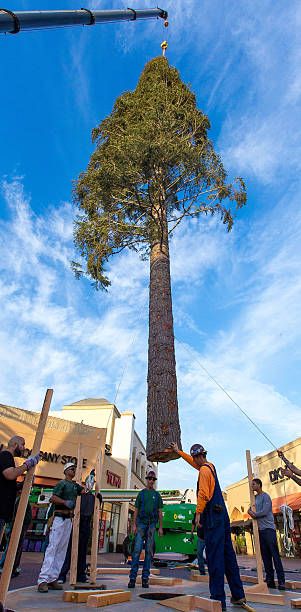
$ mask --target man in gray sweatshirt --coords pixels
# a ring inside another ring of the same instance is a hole
[[[256,513],[249,508],[248,513],[253,519],[257,520],[260,542],[261,553],[265,570],[267,586],[270,588],[276,588],[274,580],[274,574],[273,561],[276,570],[278,581],[278,590],[285,590],[285,577],[282,563],[279,552],[276,535],[276,530],[272,508],[272,501],[269,495],[262,490],[262,482],[258,477],[252,480],[252,486],[253,490],[256,494],[255,499]]]

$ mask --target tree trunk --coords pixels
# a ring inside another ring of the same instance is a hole
[[[181,449],[181,436],[178,411],[176,367],[174,345],[174,339],[170,271],[169,249],[166,218],[163,222],[165,229],[163,239],[154,243],[151,247],[150,262],[150,286],[148,364],[147,432],[147,458],[151,461],[166,462],[179,457],[175,452],[168,452],[170,442],[176,442]]]

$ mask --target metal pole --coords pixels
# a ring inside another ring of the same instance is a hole
[[[119,21],[133,21],[142,19],[155,18],[159,17],[163,19],[167,19],[167,12],[159,8],[153,9],[137,10],[129,8],[124,10],[94,10],[92,11],[88,9],[72,10],[44,11],[34,11],[14,12],[7,9],[0,9],[0,32],[15,34],[22,30],[29,30],[36,29],[78,25],[93,25],[100,23]]]

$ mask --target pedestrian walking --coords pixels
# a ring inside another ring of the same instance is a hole
[[[201,515],[204,532],[209,579],[210,598],[221,601],[222,610],[226,610],[226,602],[224,586],[224,574],[227,579],[231,593],[231,603],[239,605],[246,602],[243,586],[241,581],[236,557],[231,540],[230,522],[214,465],[207,461],[207,452],[201,444],[195,444],[191,447],[189,455],[179,450],[178,445],[174,443],[170,446],[186,461],[199,472],[197,486],[196,527],[200,526]]]
[[[44,560],[42,565],[38,579],[38,591],[44,593],[51,589],[57,590],[62,589],[62,585],[57,582],[66,554],[72,526],[73,511],[75,507],[77,496],[84,492],[84,487],[72,480],[75,477],[76,467],[74,463],[69,462],[65,465],[64,470],[65,478],[57,483],[50,499],[54,506],[54,518],[50,532],[48,546],[45,552]]]
[[[149,578],[151,561],[153,554],[154,539],[156,526],[159,519],[159,536],[163,536],[162,519],[162,511],[163,503],[161,495],[154,489],[154,484],[157,479],[154,471],[150,471],[146,477],[147,484],[145,488],[139,492],[136,499],[132,527],[132,532],[135,536],[135,541],[132,556],[132,561],[128,588],[135,588],[135,584],[139,566],[139,561],[141,552],[145,542],[145,555],[142,572],[142,588],[149,588]]]
[[[265,570],[267,586],[270,588],[276,588],[274,577],[274,572],[273,561],[276,570],[278,581],[278,590],[285,590],[285,576],[282,563],[279,552],[276,535],[276,529],[272,507],[272,501],[270,496],[262,490],[262,481],[258,478],[252,479],[252,487],[255,494],[255,501],[256,513],[249,508],[248,513],[252,518],[257,521],[259,534],[261,554]]]

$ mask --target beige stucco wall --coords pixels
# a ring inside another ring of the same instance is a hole
[[[47,422],[41,447],[44,454],[36,469],[36,482],[39,478],[62,479],[64,464],[77,457],[79,441],[83,446],[83,456],[85,460],[83,470],[83,480],[95,465],[98,451],[104,446],[106,430],[67,421],[49,416]],[[9,439],[14,435],[19,435],[25,438],[26,456],[32,448],[39,418],[39,413],[28,411],[22,409],[0,404],[0,443],[6,446]],[[16,459],[17,464],[24,460]]]

